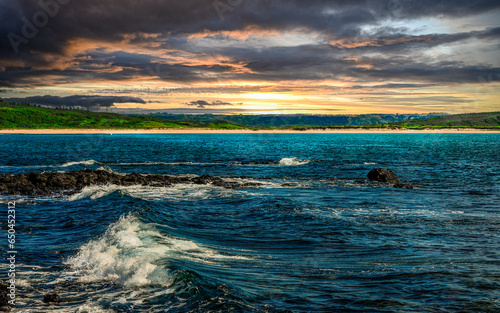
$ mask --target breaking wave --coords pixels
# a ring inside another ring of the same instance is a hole
[[[141,222],[138,217],[133,214],[121,217],[118,221],[110,225],[102,237],[84,244],[76,255],[67,259],[65,263],[70,269],[66,274],[69,279],[75,279],[83,283],[94,282],[111,281],[115,284],[122,285],[126,287],[147,286],[147,285],[169,287],[172,283],[172,275],[168,266],[169,260],[184,259],[195,262],[208,263],[231,260],[252,260],[246,256],[222,254],[210,248],[201,246],[190,240],[175,238],[161,233],[152,226]]]
[[[94,165],[99,163],[98,161],[92,160],[86,160],[84,161],[68,162],[61,165],[61,167],[69,167],[77,165]]]
[[[302,160],[296,157],[294,158],[284,158],[279,161],[279,165],[286,166],[296,166],[308,164],[310,162],[307,160]]]
[[[58,166],[61,167],[69,167],[76,166],[105,165],[109,171],[109,166],[207,166],[242,165],[270,165],[293,166],[304,165],[311,162],[308,160],[303,160],[299,158],[295,157],[293,158],[283,158],[278,161],[254,162],[236,162],[232,161],[224,162],[101,162],[94,160],[89,160],[68,162]],[[41,165],[38,167],[54,167],[54,165]],[[375,163],[364,163],[367,164],[377,164]]]
[[[76,201],[84,199],[89,199],[93,200],[104,197],[116,192],[136,198],[148,201],[160,201],[164,200],[175,201],[196,201],[208,199],[213,199],[224,198],[242,195],[255,195],[245,190],[229,189],[208,185],[184,184],[179,184],[167,187],[157,187],[137,185],[128,186],[109,184],[111,185],[94,185],[85,187],[79,192],[68,197],[68,201]]]

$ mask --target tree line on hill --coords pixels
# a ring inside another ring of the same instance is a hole
[[[446,113],[403,114],[371,114],[349,115],[316,115],[300,114],[280,115],[274,114],[242,115],[244,114],[234,115],[206,114],[195,115],[191,114],[178,114],[156,113],[147,115],[156,118],[161,118],[172,121],[191,121],[205,123],[216,121],[225,121],[230,123],[255,127],[279,127],[302,126],[308,127],[341,126],[362,126],[378,124],[385,124],[406,121],[426,119],[446,115]]]

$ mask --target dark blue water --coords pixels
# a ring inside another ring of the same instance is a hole
[[[120,173],[148,173],[186,175],[211,175],[264,183],[259,187],[230,189],[201,185],[177,185],[161,188],[133,186],[91,186],[72,196],[41,198],[1,198],[6,214],[6,200],[17,199],[17,312],[389,312],[500,312],[500,134],[194,134],[190,135],[0,135],[0,173],[25,173],[33,171],[67,171],[88,168],[99,168]],[[409,190],[366,182],[366,174],[375,167],[390,167],[402,180],[423,186]],[[62,304],[49,306],[42,303],[43,295],[56,291],[63,300]],[[3,242],[1,247],[6,249],[6,217],[2,215]],[[1,268],[8,268],[4,258]]]

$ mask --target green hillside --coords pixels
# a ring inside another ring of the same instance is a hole
[[[489,112],[487,113],[475,113],[441,116],[428,119],[408,121],[392,123],[385,126],[393,128],[416,129],[422,129],[461,128],[490,129],[500,130],[500,112]]]
[[[169,121],[164,119],[152,117],[148,117],[128,116],[110,113],[101,113],[79,110],[73,110],[53,109],[43,108],[26,104],[0,102],[0,129],[150,129],[173,128],[199,128],[222,129],[247,129],[251,127],[229,123],[224,121],[214,121],[209,123],[177,121]]]
[[[53,109],[43,108],[27,104],[11,103],[0,102],[0,129],[159,129],[182,128],[229,129],[250,129],[254,130],[261,129],[289,129],[298,131],[312,129],[326,129],[367,128],[373,129],[380,128],[405,129],[427,129],[460,128],[491,129],[500,130],[500,112],[463,114],[457,115],[448,115],[424,119],[415,119],[382,124],[378,120],[371,125],[345,125],[309,126],[295,125],[264,127],[247,126],[225,120],[219,120],[209,119],[204,122],[191,120],[168,120],[163,117],[153,116],[134,116],[78,110]],[[404,118],[416,118],[408,116]]]
[[[232,115],[210,114],[179,114],[155,113],[146,116],[161,118],[171,121],[192,121],[206,123],[218,120],[222,120],[230,123],[242,125],[247,125],[255,127],[320,127],[343,126],[367,126],[375,124],[384,124],[405,121],[423,119],[446,115],[446,113],[401,114],[369,114],[347,115],[302,114],[242,114]]]

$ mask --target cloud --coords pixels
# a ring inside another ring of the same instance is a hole
[[[198,100],[196,101],[192,101],[188,103],[186,103],[186,105],[191,106],[196,106],[199,108],[204,108],[208,106],[228,106],[235,105],[227,102],[218,101],[214,101],[210,102],[203,100]]]
[[[94,109],[114,107],[114,103],[134,103],[147,104],[143,99],[135,97],[119,96],[92,96],[76,95],[64,97],[45,95],[47,96],[37,96],[22,98],[9,98],[4,100],[7,102],[24,102],[50,107],[77,107]]]
[[[235,108],[222,109],[202,108],[183,108],[161,109],[148,109],[146,108],[142,109],[112,108],[110,112],[122,114],[152,114],[156,113],[177,114],[243,114],[251,112],[251,111],[245,109]],[[271,112],[273,110],[266,110]],[[267,111],[265,110],[258,110],[261,111]]]
[[[438,85],[436,84],[418,84],[398,83],[388,83],[390,84],[372,85],[354,85],[349,88],[352,89],[397,89],[402,88],[400,89],[414,88],[418,89],[428,87],[433,87]]]
[[[228,99],[232,102],[246,101],[243,95],[254,92],[293,92],[301,85],[303,94],[315,98],[321,87],[333,96],[343,92],[384,93],[384,89],[393,89],[394,93],[407,88],[431,88],[443,90],[457,84],[485,84],[483,78],[493,77],[486,83],[497,82],[500,76],[499,49],[500,24],[497,17],[500,12],[500,2],[496,0],[337,0],[241,0],[208,0],[158,0],[136,1],[101,0],[71,1],[67,4],[58,4],[58,13],[51,14],[40,3],[56,5],[60,0],[26,0],[18,1],[0,0],[0,88],[9,88],[9,97],[19,90],[30,91],[29,95],[46,94],[48,90],[58,96],[56,88],[42,89],[43,87],[74,86],[85,88],[108,89],[167,86],[167,91],[116,92],[125,95],[169,96],[168,105],[188,105],[191,109],[235,105],[230,103],[192,99]],[[96,104],[87,99],[76,99],[91,106],[110,107],[114,102],[101,100]],[[47,15],[46,24],[32,19]],[[13,33],[19,41],[17,46],[12,46]],[[51,99],[51,103],[62,105],[61,100]],[[33,30],[33,35],[26,36],[26,30]],[[223,7],[216,7],[213,3],[225,3]]]
[[[155,43],[174,48],[184,41],[185,36],[207,32],[256,30],[283,31],[299,29],[322,33],[335,38],[350,38],[362,36],[364,26],[374,26],[391,19],[412,19],[424,17],[456,17],[473,15],[500,8],[500,3],[494,0],[420,1],[398,0],[398,7],[389,6],[387,0],[371,1],[277,0],[264,0],[220,1],[230,4],[223,13],[214,6],[214,1],[196,0],[176,0],[172,1],[152,0],[139,2],[131,1],[101,0],[72,1],[66,5],[57,4],[56,0],[45,0],[40,3],[55,3],[58,9],[56,14],[47,14],[47,6],[41,6],[38,1],[15,1],[1,0],[0,25],[0,59],[9,59],[11,63],[22,62],[31,65],[48,65],[56,60],[55,55],[69,56],[72,46],[80,41],[121,44],[127,42],[136,45]],[[12,33],[24,38],[18,48],[20,52],[16,53],[12,45]],[[46,24],[32,21],[41,15],[47,16]],[[31,28],[36,35],[26,37],[22,31]]]
[[[433,34],[414,36],[399,33],[386,35],[382,28],[382,34],[376,34],[372,37],[363,36],[358,38],[340,40],[332,43],[332,47],[340,49],[366,49],[377,50],[373,48],[377,48],[384,47],[386,51],[391,48],[404,46],[405,49],[418,47],[425,48],[446,44],[462,41],[474,38],[481,39],[494,39],[500,37],[500,27],[496,27],[480,31],[475,31],[450,34]]]

